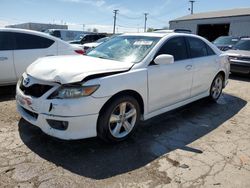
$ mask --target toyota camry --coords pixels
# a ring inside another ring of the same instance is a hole
[[[18,82],[16,90],[17,109],[23,118],[40,129],[47,134],[65,140],[86,138],[98,136],[106,141],[113,142],[123,141],[133,133],[141,120],[145,120],[208,96],[213,102],[218,99],[227,83],[230,67],[227,56],[223,54],[212,44],[205,39],[196,35],[177,33],[172,33],[148,33],[126,34],[116,37],[102,44],[88,53],[84,56],[64,56],[40,58],[29,66]]]

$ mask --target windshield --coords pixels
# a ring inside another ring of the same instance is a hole
[[[226,37],[221,37],[217,38],[214,42],[215,45],[232,45],[236,44],[239,40],[239,39],[228,36],[224,36]]]
[[[245,50],[250,51],[250,40],[240,40],[233,48],[233,49],[240,50]]]
[[[89,56],[101,58],[125,62],[137,63],[144,59],[144,58],[150,51],[160,39],[159,37],[136,36],[135,36],[119,36],[111,39],[97,47],[91,51],[86,54]]]

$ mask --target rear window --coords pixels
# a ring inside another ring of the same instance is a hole
[[[21,33],[15,33],[16,47],[16,49],[20,50],[25,49],[41,49],[50,47],[55,41],[42,37],[34,35]]]
[[[11,32],[0,32],[0,50],[13,50],[14,48],[13,40],[13,36]]]

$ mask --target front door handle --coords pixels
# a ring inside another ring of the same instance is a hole
[[[184,68],[186,68],[186,70],[191,70],[192,69],[192,65],[188,65]]]
[[[8,57],[0,57],[0,61],[3,61],[8,60]]]

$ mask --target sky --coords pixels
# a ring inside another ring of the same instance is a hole
[[[48,23],[67,24],[69,29],[82,30],[97,28],[99,32],[112,32],[113,28],[113,9],[119,9],[117,17],[117,32],[142,32],[144,25],[144,13],[148,13],[147,27],[158,28],[167,27],[170,20],[190,14],[189,7],[190,9],[190,3],[186,0],[0,0],[0,27],[3,27],[7,25],[28,22]],[[250,8],[250,0],[197,0],[194,4],[194,13],[213,11],[237,8]]]

